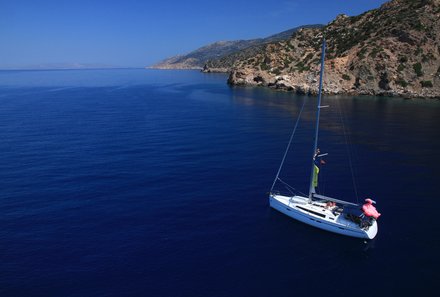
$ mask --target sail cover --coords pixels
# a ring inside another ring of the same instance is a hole
[[[313,187],[317,187],[318,185],[318,178],[319,170],[320,170],[318,166],[314,165],[313,181]]]

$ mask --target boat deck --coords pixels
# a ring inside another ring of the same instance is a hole
[[[315,201],[309,202],[309,198],[301,196],[285,196],[272,194],[270,197],[270,206],[287,215],[300,221],[319,228],[341,234],[363,238],[373,238],[377,232],[377,225],[375,221],[369,228],[362,228],[356,223],[351,220],[345,218],[341,208],[338,205],[329,207],[325,201]]]

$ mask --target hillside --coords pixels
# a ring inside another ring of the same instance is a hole
[[[295,28],[264,38],[253,39],[249,40],[225,41],[219,41],[197,49],[185,55],[179,55],[171,57],[149,67],[149,68],[162,69],[202,69],[207,62],[207,61],[221,58],[225,56],[239,52],[245,49],[276,41],[286,40],[291,37],[292,34],[301,28],[321,27],[321,25],[310,25]],[[228,69],[221,70],[227,72]]]
[[[324,92],[334,94],[361,94],[418,97],[440,98],[440,0],[393,0],[378,8],[353,17],[341,15],[323,28],[307,28],[298,30],[289,39],[261,45],[243,50],[208,62],[205,67],[206,71],[217,68],[231,71],[228,83],[236,85],[259,85],[295,91],[299,93],[316,93],[318,85],[317,81],[319,69],[320,47],[323,37],[327,40],[328,48],[326,56]]]
[[[171,57],[151,66],[150,68],[161,69],[202,69],[207,60],[214,59],[242,50],[249,47],[253,45],[259,44],[260,39],[254,39],[252,40],[224,41],[219,41],[200,48],[193,51],[185,55],[180,55]]]

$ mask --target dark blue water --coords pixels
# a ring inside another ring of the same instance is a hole
[[[322,112],[321,151],[330,152],[320,178],[320,190],[327,194],[356,202],[370,196],[377,201],[380,213],[378,238],[369,242],[328,233],[294,221],[269,208],[267,196],[303,100],[309,101],[282,174],[283,179],[303,192],[307,191],[314,119],[313,99],[259,88],[229,88],[224,75],[204,75],[195,71],[92,70],[86,71],[0,71],[0,296],[372,296],[435,296],[439,276],[438,164],[440,115],[440,101],[369,97],[333,97],[324,99],[331,107]],[[343,119],[345,129],[335,123]]]

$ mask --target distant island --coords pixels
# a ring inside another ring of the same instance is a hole
[[[5,66],[1,67],[0,70],[65,70],[86,69],[109,69],[124,68],[128,67],[121,67],[112,65],[95,63],[47,63],[45,64],[37,64],[21,66],[13,66],[15,65]]]
[[[434,98],[440,98],[440,0],[393,0],[384,4],[380,8],[368,11],[360,15],[351,17],[342,14],[325,26],[314,25],[300,27],[277,34],[274,39],[266,38],[253,40],[220,42],[209,45],[183,56],[173,57],[152,66],[152,68],[187,69],[201,69],[205,72],[223,72],[230,73],[228,83],[232,85],[246,85],[261,86],[292,91],[304,94],[316,94],[318,86],[317,80],[320,60],[320,49],[322,38],[326,38],[328,47],[325,68],[325,94],[352,94]]]

